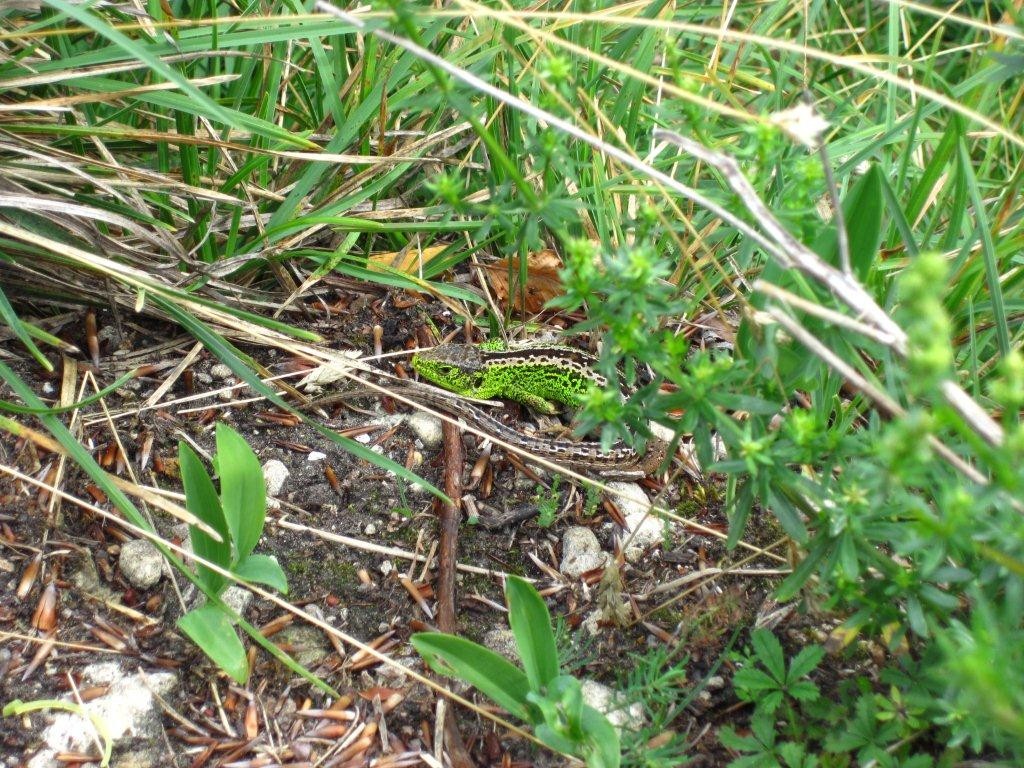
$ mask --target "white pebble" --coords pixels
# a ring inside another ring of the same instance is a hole
[[[223,380],[233,379],[233,373],[230,368],[230,367],[222,363],[211,365],[209,372],[214,379]]]
[[[262,470],[268,496],[275,496],[279,495],[290,472],[282,461],[275,459],[270,459],[264,464]]]

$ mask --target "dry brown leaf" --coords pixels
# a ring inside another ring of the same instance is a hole
[[[548,301],[564,293],[558,273],[563,265],[557,253],[550,248],[527,255],[527,275],[525,287],[521,291],[520,284],[520,263],[518,257],[502,260],[485,268],[485,273],[492,290],[499,303],[507,307],[511,301],[515,310],[538,314]]]
[[[371,254],[368,260],[368,268],[375,271],[395,271],[407,274],[418,274],[421,264],[427,263],[446,249],[449,244],[442,244],[421,249],[413,247],[406,248],[401,251]]]

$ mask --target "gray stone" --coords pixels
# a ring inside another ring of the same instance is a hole
[[[123,543],[119,558],[119,567],[130,584],[138,589],[147,590],[154,586],[160,581],[163,571],[164,559],[159,550],[147,539],[138,539]]]
[[[626,522],[628,530],[624,537],[624,553],[626,560],[632,563],[637,561],[648,548],[661,542],[663,538],[663,522],[650,513],[650,503],[641,487],[637,483],[616,481],[608,483],[608,489],[612,496],[612,500],[621,511]]]
[[[225,381],[233,379],[234,375],[230,367],[222,363],[218,363],[211,366],[209,370],[209,375],[215,379]]]
[[[280,509],[282,503],[272,497],[281,496],[281,491],[285,486],[285,481],[291,473],[282,461],[271,459],[263,465],[263,481],[266,485],[266,491],[267,499],[266,503],[267,509]]]
[[[639,731],[644,725],[643,705],[639,702],[635,702],[627,708],[622,700],[621,694],[603,684],[588,680],[583,680],[581,686],[583,699],[585,703],[606,715],[613,726],[620,730],[627,729],[633,731]]]
[[[589,528],[576,526],[567,529],[562,540],[562,558],[559,572],[571,578],[577,578],[586,572],[604,565],[609,560],[607,553],[603,552],[596,536]]]
[[[415,411],[407,417],[406,422],[409,428],[426,448],[432,448],[440,446],[442,439],[442,421],[437,417],[421,411]]]
[[[308,669],[312,669],[324,660],[333,650],[322,631],[315,627],[304,624],[294,624],[287,627],[275,636],[274,641],[278,644],[282,644],[290,648],[289,654],[300,664]]]
[[[588,614],[581,624],[582,629],[590,636],[596,636],[601,633],[602,629],[599,623],[603,620],[602,611],[596,610]]]
[[[276,459],[271,459],[264,463],[262,468],[263,476],[268,496],[278,496],[283,488],[286,481],[290,474],[290,472],[284,463]]]
[[[116,743],[119,739],[136,738],[142,743],[160,744],[163,736],[159,707],[154,695],[167,696],[178,683],[174,674],[163,672],[150,673],[138,672],[126,673],[118,663],[105,662],[86,666],[82,672],[84,680],[90,684],[110,686],[105,694],[86,703],[84,707],[91,717],[102,722],[108,737]],[[50,723],[41,734],[43,746],[28,763],[29,768],[48,768],[59,765],[55,758],[61,752],[95,752],[96,731],[92,721],[76,713],[60,711],[53,715]],[[165,755],[151,764],[158,764],[167,760]],[[122,765],[121,760],[115,760],[112,765]]]
[[[246,588],[236,585],[231,585],[220,595],[220,599],[230,608],[241,616],[243,615],[251,602],[254,594]]]
[[[508,659],[515,664],[519,664],[519,658],[516,641],[513,632],[509,629],[494,629],[487,632],[483,638],[483,645]]]

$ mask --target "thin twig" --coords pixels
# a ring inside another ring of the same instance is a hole
[[[443,422],[442,427],[445,460],[444,489],[448,500],[439,501],[440,544],[437,586],[438,626],[443,632],[457,633],[455,605],[455,581],[460,513],[459,499],[463,496],[462,479],[462,467],[465,460],[460,428],[449,422]]]
[[[794,308],[819,318],[833,325],[845,328],[867,337],[887,347],[893,343],[893,337],[889,334],[864,323],[853,317],[822,306],[788,291],[771,283],[758,278],[752,286],[752,290],[766,295]]]

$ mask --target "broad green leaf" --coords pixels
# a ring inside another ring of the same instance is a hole
[[[221,501],[225,519],[230,530],[235,549],[235,564],[245,559],[251,553],[263,531],[266,509],[266,489],[259,460],[244,439],[234,430],[222,421],[216,424],[217,466],[220,481]]]
[[[509,610],[509,623],[516,640],[518,652],[532,690],[540,691],[559,675],[559,668],[556,645],[549,612],[542,598],[534,587],[519,577],[509,576],[506,581],[505,592]]]
[[[245,684],[249,673],[245,650],[225,612],[213,605],[205,605],[184,615],[178,620],[177,625],[221,669],[239,684]]]
[[[221,535],[222,541],[218,542],[196,526],[189,526],[193,549],[196,555],[226,569],[231,569],[231,549],[229,533],[222,509],[213,483],[196,453],[184,442],[179,442],[179,466],[186,498],[186,508]],[[225,577],[197,562],[197,575],[212,592],[218,593],[226,583]]]
[[[582,745],[577,743],[545,722],[536,726],[535,731],[535,735],[544,745],[553,750],[564,754],[576,756],[580,755]]]
[[[584,757],[588,768],[618,768],[621,761],[621,751],[619,734],[606,715],[592,707],[584,705],[581,718],[583,730],[588,743],[584,749]]]
[[[873,165],[849,190],[842,204],[847,234],[851,267],[854,273],[862,282],[866,282],[875,263],[882,234],[881,226],[884,203],[881,172],[877,165]],[[836,226],[834,221],[819,236],[814,249],[824,259],[837,267],[840,262]]]
[[[244,580],[267,585],[277,590],[283,594],[287,594],[288,588],[286,576],[275,558],[265,555],[250,555],[234,568],[235,575]]]
[[[439,674],[457,677],[471,684],[514,716],[526,721],[532,721],[527,699],[530,688],[526,674],[498,654],[474,642],[458,637],[441,633],[417,633],[411,637],[410,642],[431,668]]]

